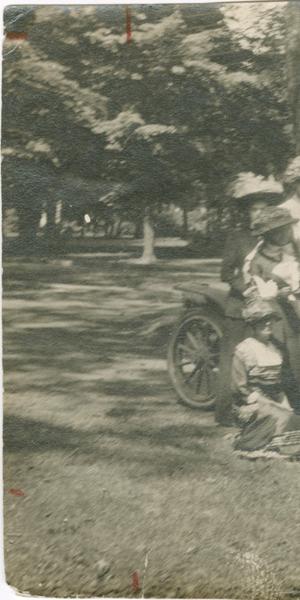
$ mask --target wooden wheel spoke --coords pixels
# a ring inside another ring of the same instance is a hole
[[[199,348],[199,343],[198,343],[196,338],[189,330],[187,333],[187,336],[191,343],[194,348],[194,349],[198,350]]]
[[[195,350],[189,346],[184,345],[186,344],[181,343],[178,345],[178,349],[182,350],[188,354],[194,356],[195,352]]]
[[[199,393],[201,387],[201,394],[209,392],[209,375],[207,365],[204,365],[201,371],[201,377],[199,377],[197,384],[196,392]]]
[[[198,369],[198,364],[196,364],[193,370],[193,372],[192,370],[185,379],[185,383],[186,383],[190,382],[196,373],[197,373]]]
[[[203,365],[202,368],[199,368],[198,373],[197,381],[196,386],[196,393],[198,394],[200,390],[203,374]]]

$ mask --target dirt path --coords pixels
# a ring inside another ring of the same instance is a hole
[[[6,264],[4,341],[5,359],[5,546],[7,581],[21,591],[50,596],[93,595],[179,597],[245,597],[245,593],[273,599],[283,592],[296,598],[300,588],[299,465],[277,461],[249,463],[233,455],[227,430],[215,426],[212,414],[188,410],[177,403],[167,377],[165,361],[165,339],[149,339],[143,332],[160,313],[176,314],[180,296],[171,289],[175,283],[194,280],[209,269],[198,261],[169,261],[146,270],[126,261],[126,257],[99,256],[74,256],[57,263],[21,262],[10,261]]]

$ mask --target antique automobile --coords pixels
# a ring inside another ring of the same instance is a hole
[[[180,400],[190,407],[205,410],[214,407],[216,389],[218,382],[218,369],[220,353],[220,343],[223,333],[225,304],[229,286],[220,282],[212,284],[202,283],[189,286],[179,286],[175,289],[182,291],[183,299],[183,313],[172,333],[168,347],[168,371],[175,390]]]
[[[174,388],[180,400],[189,407],[206,410],[214,407],[218,380],[220,352],[220,344],[223,333],[225,304],[228,292],[228,285],[221,282],[198,282],[200,283],[188,286],[177,286],[177,290],[181,291],[183,298],[183,312],[171,335],[168,347],[168,370]],[[300,382],[299,359],[299,334],[300,324],[298,303],[288,304],[282,299],[279,303],[286,322],[290,321],[290,329],[297,333],[288,343],[289,361],[298,389]],[[297,404],[297,411],[300,411],[299,398]]]

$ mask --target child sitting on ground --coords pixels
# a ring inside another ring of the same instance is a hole
[[[282,380],[284,364],[282,352],[278,344],[272,337],[272,324],[277,317],[272,308],[266,302],[256,299],[243,310],[243,316],[253,329],[253,336],[247,338],[237,345],[233,358],[232,371],[232,390],[234,397],[237,416],[242,427],[242,431],[235,443],[235,449],[250,451],[263,448],[271,441],[274,436],[283,432],[293,412],[283,388]]]

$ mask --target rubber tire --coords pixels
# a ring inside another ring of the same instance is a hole
[[[177,339],[183,326],[189,321],[197,317],[201,317],[201,320],[206,320],[214,325],[220,334],[220,338],[222,338],[224,325],[223,323],[222,316],[216,311],[207,307],[199,308],[197,309],[192,309],[185,313],[183,317],[178,322],[169,342],[167,356],[168,372],[173,386],[180,401],[190,408],[204,410],[211,410],[215,405],[215,398],[209,399],[205,402],[197,402],[190,398],[185,388],[183,388],[177,378],[174,357],[174,352],[176,348]]]

